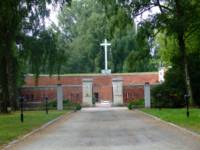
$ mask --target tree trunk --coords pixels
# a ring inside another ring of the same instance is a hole
[[[22,14],[23,12],[21,9],[22,1],[18,0],[7,0],[5,1],[1,1],[1,7],[0,5],[1,11],[0,20],[5,22],[1,23],[0,34],[0,50],[1,54],[0,59],[0,111],[6,113],[9,111],[6,109],[12,105],[12,99],[14,99],[15,98],[11,95],[15,95],[13,91],[16,87],[17,79],[16,74],[13,73],[14,70],[16,72],[18,68],[14,68],[15,66],[13,58],[17,57],[15,51],[16,36],[21,30],[21,26],[22,20],[25,16]],[[12,69],[17,69],[15,70]]]
[[[8,80],[8,61],[6,57],[7,56],[3,56],[1,63],[1,76],[2,92],[2,98],[1,109],[3,110],[0,110],[4,113],[7,113],[8,112],[7,107],[9,107],[10,103],[9,102],[10,97],[9,99],[9,87],[8,83],[9,85]]]
[[[190,103],[193,104],[193,96],[191,83],[190,78],[188,66],[188,62],[186,52],[185,43],[183,34],[179,34],[178,37],[179,46],[182,58],[183,58],[184,67],[185,81],[187,92],[187,93],[190,97]]]
[[[1,92],[2,97],[1,101],[1,111],[4,113],[8,113],[7,107],[11,107],[11,96],[10,94],[11,90],[9,89],[13,88],[11,76],[12,76],[12,74],[11,70],[13,69],[12,58],[12,57],[14,54],[12,47],[13,45],[13,41],[9,33],[10,32],[7,32],[4,37],[3,41],[4,45],[2,47],[2,54],[1,63],[0,79],[2,94]],[[16,80],[15,78],[14,80]]]
[[[193,96],[191,83],[189,73],[188,67],[188,63],[186,51],[184,36],[184,34],[186,31],[187,26],[177,26],[179,27],[175,30],[177,30],[178,40],[179,49],[181,56],[182,59],[183,57],[184,72],[185,78],[185,82],[187,91],[186,95],[187,93],[190,97],[190,102],[192,105],[193,101]],[[181,7],[181,1],[179,0],[175,0],[176,14],[176,16],[180,22],[176,22],[179,24],[183,23],[181,22],[183,18],[184,14],[184,8]]]
[[[17,105],[17,97],[18,93],[17,91],[18,85],[17,83],[19,82],[17,82],[19,78],[18,79],[19,75],[18,71],[17,69],[19,68],[17,58],[13,57],[11,60],[12,62],[10,63],[9,70],[9,78],[10,84],[9,82],[10,88],[10,93],[9,91],[10,97],[10,102],[11,100],[10,105],[12,106],[12,110],[17,110],[18,106]]]

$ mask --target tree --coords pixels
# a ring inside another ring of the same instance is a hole
[[[146,34],[145,30],[142,28],[138,28],[137,35],[135,39],[134,51],[131,51],[127,57],[125,61],[124,66],[125,71],[132,72],[144,72],[153,71],[157,71],[158,67],[158,60],[157,56],[154,51],[155,51],[155,46],[154,44]]]
[[[193,98],[192,91],[190,76],[188,68],[189,68],[188,63],[187,51],[186,42],[194,33],[200,30],[200,26],[199,18],[198,20],[200,14],[199,11],[200,5],[198,0],[173,0],[169,1],[165,0],[134,0],[130,1],[126,0],[127,1],[121,2],[129,11],[132,11],[132,14],[135,16],[139,15],[146,11],[150,10],[155,7],[159,7],[160,13],[156,13],[151,15],[151,17],[142,22],[141,23],[142,26],[145,26],[153,30],[152,34],[154,34],[158,32],[164,32],[171,36],[175,39],[178,46],[178,50],[182,59],[179,59],[180,63],[180,64],[184,64],[183,67],[187,92],[190,96],[192,101]]]
[[[148,42],[144,42],[139,45],[137,40],[138,40],[135,28],[135,23],[124,8],[118,5],[113,1],[105,5],[96,0],[84,0],[82,1],[73,1],[71,7],[66,7],[60,12],[59,19],[60,40],[59,43],[66,47],[66,52],[68,55],[68,60],[62,70],[63,73],[69,72],[72,73],[77,73],[96,72],[100,72],[103,67],[104,69],[104,51],[100,48],[100,43],[106,38],[113,44],[109,49],[109,61],[108,63],[113,72],[124,72],[137,71],[130,68],[133,66],[128,67],[126,66],[129,54],[135,52],[133,51],[138,51],[141,56],[140,59],[145,57],[147,61],[143,61],[142,65],[148,67],[144,67],[143,71],[151,71],[156,68],[150,69],[148,64],[150,57],[148,57],[150,52],[150,46],[148,46]],[[138,59],[133,61],[137,68],[142,68],[140,63],[135,62],[140,60]],[[144,50],[147,55],[144,55]]]
[[[36,38],[40,30],[44,30],[44,20],[45,16],[48,16],[49,12],[47,8],[47,4],[53,3],[55,4],[59,2],[63,3],[65,0],[60,1],[58,0],[5,0],[0,2],[0,69],[1,67],[0,74],[0,98],[1,102],[0,104],[2,112],[7,112],[7,107],[11,105],[12,101],[11,101],[13,93],[16,93],[16,88],[18,80],[20,77],[19,51],[18,47],[22,46],[22,38],[28,34],[32,34]],[[38,57],[41,54],[37,54]]]
[[[31,37],[26,36],[23,41],[23,46],[20,50],[21,55],[25,55],[26,56],[22,56],[22,59],[26,60],[27,66],[27,71],[25,72],[31,73],[36,75],[36,80],[40,73],[48,74],[52,75],[51,74],[55,73],[60,74],[60,69],[65,61],[66,55],[64,49],[60,47],[57,45],[58,39],[58,33],[50,29],[42,31],[38,34],[37,38],[31,36]]]
[[[160,58],[164,64],[172,66],[170,67],[172,68],[168,70],[166,75],[165,78],[165,82],[163,86],[161,86],[160,90],[166,88],[170,89],[172,91],[176,90],[179,95],[181,95],[182,100],[184,99],[184,95],[186,91],[186,88],[183,83],[184,83],[184,79],[182,63],[178,60],[182,59],[178,50],[178,46],[176,42],[175,38],[171,37],[167,36],[169,37],[163,36],[166,34],[159,34],[157,38],[157,42],[159,43],[159,51],[158,51],[161,58]],[[199,32],[197,32],[192,35],[189,40],[186,41],[187,52],[187,56],[188,60],[190,77],[191,81],[191,85],[193,90],[193,104],[200,106],[199,95],[200,97],[200,90],[199,92],[200,86],[199,78],[200,76],[198,69],[199,70],[200,57],[199,52],[200,54],[199,37]],[[176,80],[173,79],[175,78]]]

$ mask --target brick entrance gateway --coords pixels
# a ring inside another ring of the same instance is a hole
[[[149,82],[151,86],[159,83],[158,78],[158,72],[149,72],[147,73],[127,73],[106,75],[100,74],[81,74],[65,75],[61,75],[59,81],[57,76],[50,77],[47,75],[41,75],[38,80],[37,86],[33,75],[27,75],[25,80],[25,84],[21,90],[21,95],[25,97],[29,101],[39,101],[43,100],[44,96],[48,96],[50,100],[51,99],[56,99],[56,88],[57,84],[61,84],[63,89],[63,95],[64,99],[68,99],[74,102],[82,103],[82,96],[83,98],[82,89],[83,79],[92,79],[92,94],[96,101],[106,100],[111,102],[113,98],[113,82],[112,84],[113,79],[118,78],[122,79],[123,87],[123,98],[124,104],[131,100],[139,99],[140,98],[144,98],[144,86],[145,82]]]

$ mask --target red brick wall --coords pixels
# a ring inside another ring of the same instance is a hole
[[[93,93],[98,93],[99,95],[99,99],[104,100],[112,100],[113,95],[112,90],[112,79],[118,77],[122,78],[123,80],[124,91],[123,89],[124,97],[124,102],[127,103],[130,99],[134,99],[143,98],[144,96],[143,87],[132,86],[138,84],[142,85],[146,82],[148,82],[152,84],[158,83],[158,73],[132,73],[128,74],[119,74],[105,75],[97,74],[91,75],[93,74],[87,75],[88,74],[76,75],[62,75],[59,81],[56,75],[51,77],[47,76],[40,76],[38,80],[37,85],[36,84],[33,76],[27,76],[25,80],[25,84],[21,91],[21,94],[25,96],[31,97],[32,94],[34,98],[34,100],[40,100],[42,99],[44,95],[46,95],[51,99],[56,99],[56,89],[54,88],[49,88],[49,90],[47,90],[40,88],[29,88],[27,87],[40,86],[38,87],[44,86],[42,87],[49,86],[55,86],[59,83],[60,83],[65,86],[64,87],[63,89],[64,93],[64,99],[69,99],[75,102],[79,102],[79,104],[82,100],[82,79],[88,78],[92,78],[93,80]]]
[[[72,86],[68,86],[70,87],[63,87],[63,93],[64,99],[67,99],[72,101],[76,103],[81,103],[82,101],[82,86],[74,86],[76,87]]]
[[[44,100],[44,97],[47,96],[48,96],[49,99],[52,100],[54,99],[55,101],[56,97],[56,89],[54,88],[46,88],[48,89],[44,88],[22,88],[21,91],[21,95],[25,97],[27,99],[25,100],[32,101],[40,101]]]
[[[124,103],[126,104],[130,101],[136,100],[144,98],[144,87],[143,85],[139,85],[137,86],[124,86],[123,89],[123,95]]]
[[[94,77],[93,78],[93,93],[97,92],[99,95],[99,99],[104,100],[112,100],[112,76],[96,76]]]

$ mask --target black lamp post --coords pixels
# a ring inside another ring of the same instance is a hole
[[[189,100],[190,96],[187,94],[185,94],[184,97],[186,104],[186,114],[188,118],[189,116]]]
[[[23,106],[24,107],[23,105],[24,101],[24,97],[20,97],[20,111],[21,109],[20,119],[22,124],[24,121],[23,108],[24,110]]]
[[[46,95],[45,100],[45,106],[46,114],[48,114],[48,97]]]
[[[161,105],[161,97],[162,97],[161,93],[159,93],[157,94],[158,102],[158,107],[160,111],[161,109],[162,106]]]

